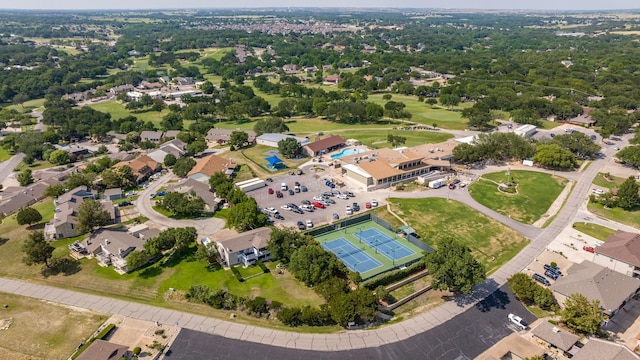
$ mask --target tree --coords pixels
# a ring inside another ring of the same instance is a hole
[[[576,293],[567,297],[564,303],[564,307],[560,312],[561,321],[571,328],[583,333],[590,334],[596,334],[599,330],[602,322],[604,318],[604,314],[600,308],[599,300],[595,299],[590,302],[583,294]]]
[[[361,323],[373,320],[377,312],[378,298],[372,291],[366,288],[359,288],[348,293],[334,297],[329,303],[329,309],[332,319],[341,326],[346,327],[350,322]]]
[[[509,286],[513,293],[524,303],[528,305],[535,304],[539,306],[540,308],[548,310],[553,309],[556,305],[556,301],[551,290],[542,286],[537,283],[529,276],[523,273],[517,273],[508,279]]]
[[[435,252],[430,253],[426,255],[426,265],[432,277],[432,286],[437,289],[446,290],[468,294],[472,292],[473,286],[480,284],[485,280],[486,276],[484,266],[473,257],[469,248],[458,241],[453,240],[444,242],[442,246]]]
[[[442,94],[440,97],[440,103],[444,106],[446,106],[450,108],[450,109],[459,104],[460,100],[460,96],[458,96],[454,94]]]
[[[127,255],[126,259],[127,269],[130,271],[134,270],[146,264],[149,260],[149,255],[144,251],[135,250]]]
[[[254,130],[258,136],[267,133],[281,133],[289,131],[289,128],[281,118],[274,117],[270,117],[270,118],[258,120],[254,126]]]
[[[168,153],[165,157],[163,161],[165,167],[171,167],[175,164],[177,160],[174,154]]]
[[[567,169],[571,169],[577,166],[575,155],[568,150],[556,144],[541,144],[536,147],[536,153],[532,160],[544,167]]]
[[[216,171],[209,179],[210,190],[216,191],[216,189],[219,185],[224,184],[231,183],[231,182],[227,177],[225,173],[221,171]]]
[[[93,232],[94,229],[109,224],[112,220],[109,213],[104,209],[99,201],[92,199],[85,199],[78,208],[77,216],[78,224],[78,232],[80,233]]]
[[[484,129],[488,127],[488,123],[492,120],[492,118],[489,105],[484,102],[478,102],[471,107],[463,110],[461,115],[469,119],[468,127],[473,128]]]
[[[27,265],[44,264],[48,269],[50,266],[49,260],[52,258],[55,248],[49,244],[49,242],[45,239],[43,231],[34,231],[29,233],[28,237],[23,244],[22,249],[25,254],[23,261]]]
[[[619,151],[616,155],[617,158],[627,164],[632,165],[636,167],[640,167],[640,144],[635,146],[628,146]]]
[[[553,138],[552,143],[555,143],[575,154],[577,158],[582,159],[593,158],[597,152],[602,148],[593,142],[587,135],[578,131],[572,132],[574,133],[558,135]]]
[[[205,140],[197,140],[193,142],[192,142],[187,145],[186,149],[189,154],[194,155],[203,151],[208,148]]]
[[[63,165],[69,163],[71,160],[68,153],[66,151],[62,150],[55,150],[50,153],[48,160],[51,163],[55,165]]]
[[[289,229],[274,228],[271,233],[267,246],[273,260],[276,260],[286,264],[289,263],[291,254],[297,249],[304,245],[309,243],[309,238],[298,231],[287,230]]]
[[[179,176],[180,177],[186,177],[186,176],[196,164],[195,160],[189,157],[185,157],[177,160],[172,169],[175,175]]]
[[[18,224],[21,225],[28,224],[29,226],[42,220],[42,215],[35,209],[31,207],[26,208],[22,209],[17,213],[16,218]]]
[[[397,147],[401,145],[404,145],[406,141],[406,137],[400,136],[398,135],[388,134],[387,138],[387,142],[389,142],[390,143],[392,147]]]
[[[625,209],[629,209],[635,206],[640,202],[640,198],[638,194],[640,187],[633,176],[630,176],[622,183],[618,189],[617,194],[617,200],[616,205],[621,208]]]
[[[26,169],[24,170],[18,174],[16,178],[20,186],[26,186],[34,182],[31,169]]]
[[[207,264],[211,264],[215,263],[218,255],[218,252],[215,245],[212,243],[207,244],[199,244],[195,256],[198,261],[206,262]]]
[[[246,132],[242,131],[233,131],[230,136],[229,145],[230,145],[232,149],[238,149],[244,147],[248,142],[248,135]]]
[[[280,153],[284,156],[288,158],[293,158],[299,155],[302,151],[302,147],[298,141],[294,138],[286,138],[278,142],[278,149]]]
[[[267,223],[267,216],[259,211],[255,199],[251,198],[243,202],[235,205],[231,207],[228,220],[229,226],[234,227],[237,231],[241,232],[257,228],[263,226]]]
[[[302,310],[298,307],[294,307],[290,308],[288,307],[284,307],[277,313],[277,318],[284,324],[288,326],[295,327],[299,326],[303,324],[301,320]]]
[[[298,280],[304,282],[306,286],[314,286],[332,277],[340,268],[337,259],[333,254],[329,253],[316,244],[302,246],[291,254],[291,258],[289,264],[289,269]]]
[[[470,144],[462,143],[458,145],[453,149],[453,155],[456,162],[464,164],[468,164],[476,162],[482,160],[482,157],[478,150],[479,148]]]

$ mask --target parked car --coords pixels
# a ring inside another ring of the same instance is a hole
[[[377,200],[376,199],[372,199],[371,202],[371,206],[373,207],[377,207],[379,205]]]
[[[514,324],[520,328],[520,329],[525,330],[528,328],[528,324],[525,322],[524,322],[522,318],[514,314],[510,313],[508,316],[509,320]]]
[[[324,200],[324,197],[321,195],[317,195],[313,197],[313,200],[318,201]]]
[[[337,213],[333,213],[332,216],[332,217],[334,220],[338,220],[340,218],[338,214]]]
[[[272,188],[268,188],[268,193],[269,195],[274,194],[274,190]]]
[[[353,193],[350,191],[346,191],[344,192],[347,196],[351,197],[355,197],[354,193]]]
[[[372,206],[370,202],[366,202],[365,204],[365,208],[367,209],[371,209]]]
[[[312,203],[308,200],[302,200],[301,203],[305,205],[309,205]]]
[[[558,267],[547,264],[545,264],[544,267],[545,270],[550,271],[558,275],[559,276],[563,275],[562,274],[561,270]]]
[[[301,209],[308,212],[313,212],[314,210],[314,206],[310,205],[303,205],[302,204]]]
[[[281,206],[281,209],[291,211],[292,209],[291,207],[286,204],[285,204]]]
[[[312,205],[316,208],[321,208],[321,209],[325,208],[324,204],[321,203],[317,201],[313,201],[315,202],[312,202]]]
[[[330,198],[325,198],[327,199],[322,200],[330,204],[334,204],[336,203],[335,200],[334,200]]]
[[[166,191],[160,191],[155,195],[160,196],[164,196],[166,195]]]
[[[591,253],[594,253],[595,251],[594,247],[588,246],[583,246],[583,250]]]
[[[544,275],[554,280],[557,280],[558,276],[559,275],[550,270],[546,270]]]
[[[359,207],[358,203],[354,202],[353,201],[352,206],[353,211],[359,211],[360,209],[360,205]]]
[[[289,195],[295,195],[295,194],[294,190],[290,189],[288,191]]]
[[[535,272],[532,276],[534,280],[535,280],[541,283],[546,286],[550,286],[550,281],[549,283],[548,279],[541,275],[536,273]]]
[[[283,182],[282,184],[281,182],[281,190],[284,191],[288,190],[288,188],[287,184]]]
[[[129,201],[123,201],[118,204],[118,207],[122,207],[129,206],[133,205],[133,203]]]
[[[305,224],[301,221],[298,221],[297,224],[298,229],[301,230],[306,230]]]
[[[271,214],[277,214],[278,212],[278,210],[273,207],[268,207],[264,208],[264,211]]]
[[[158,195],[156,193],[152,193],[151,195],[150,193],[150,198],[152,199],[156,197]]]
[[[448,187],[451,191],[452,190],[455,189],[456,185],[454,183],[450,183]]]
[[[345,200],[348,200],[349,199],[348,195],[341,193],[342,194],[338,194],[337,197],[337,198]]]
[[[309,219],[307,219],[306,222],[306,227],[308,228],[312,228],[314,226],[311,220]]]
[[[592,191],[594,194],[601,195],[605,194],[605,191],[601,189],[593,189]]]
[[[299,214],[304,214],[304,211],[302,209],[296,208],[292,208],[292,210],[291,211],[296,213]]]
[[[299,186],[295,186],[294,190],[297,194],[298,193],[301,191]]]
[[[327,197],[331,197],[336,195],[330,192],[324,192],[320,195]]]
[[[300,186],[300,183],[297,181],[295,181],[294,184],[296,186]]]
[[[274,217],[275,218],[279,220],[284,220],[284,218],[281,214],[277,213],[273,215]]]
[[[459,178],[458,180],[457,178],[452,181],[454,182],[452,183],[457,184],[461,182]]]
[[[273,182],[273,179],[269,177],[270,178],[266,178],[266,181],[271,182]]]
[[[301,191],[303,192],[307,192],[308,190],[306,186],[302,185],[301,187]]]
[[[353,213],[353,211],[351,207],[350,206],[346,206],[345,208],[346,212],[346,215],[352,215]]]

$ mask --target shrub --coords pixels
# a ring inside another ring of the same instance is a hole
[[[555,262],[550,262],[550,266],[555,267],[557,267],[557,263]]]
[[[361,282],[359,286],[365,287],[370,289],[374,289],[381,285],[387,285],[394,282],[402,279],[406,277],[415,272],[425,269],[425,262],[421,260],[408,266],[404,269],[400,269],[386,272]]]
[[[269,273],[270,271],[262,261],[257,261],[256,264],[263,272],[264,273]]]
[[[141,348],[139,347],[135,347],[133,350],[133,354],[137,356],[138,355],[141,353]]]
[[[244,279],[237,268],[235,267],[231,267],[230,269],[233,274],[239,282],[244,282]]]

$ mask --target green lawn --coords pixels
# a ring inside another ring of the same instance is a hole
[[[20,112],[29,109],[33,109],[41,107],[44,105],[45,99],[43,98],[41,99],[36,99],[27,101],[21,105],[10,105],[6,107],[10,109],[15,109]]]
[[[350,134],[350,136],[362,142],[363,144],[374,147],[379,148],[391,147],[391,143],[386,141],[389,134],[405,137],[407,142],[403,145],[409,147],[431,143],[440,143],[452,138],[454,136],[448,133],[432,131],[400,131],[378,130],[353,130]]]
[[[615,187],[619,187],[626,179],[621,177],[611,176],[613,175],[607,175],[603,173],[599,173],[593,180],[593,184],[604,188],[611,189]]]
[[[588,210],[598,216],[611,220],[618,222],[640,229],[640,206],[635,207],[630,210],[625,210],[617,207],[609,209],[604,208],[604,206],[600,204],[589,202],[588,206]]]
[[[542,129],[549,130],[553,129],[562,125],[562,123],[558,122],[551,121],[545,120],[540,120]]]
[[[419,123],[431,126],[435,123],[440,128],[455,130],[463,130],[467,128],[468,120],[462,118],[460,110],[472,105],[465,103],[452,109],[459,111],[453,111],[437,107],[432,108],[429,104],[419,102],[417,97],[393,94],[391,100],[405,103],[406,107],[405,109],[413,115],[410,121]],[[368,101],[374,102],[383,106],[387,102],[382,99],[383,94],[374,94],[368,96]]]
[[[411,199],[389,198],[388,201],[391,205],[391,209],[413,227],[426,243],[436,248],[441,244],[452,239],[460,241],[468,246],[479,261],[485,265],[488,274],[492,273],[513,257],[528,244],[528,240],[516,231],[459,202],[455,201],[437,198]],[[385,219],[389,216],[381,216]]]
[[[577,222],[573,224],[573,228],[585,234],[595,238],[602,241],[606,241],[606,240],[610,235],[614,234],[618,231],[598,224],[585,222]]]
[[[531,224],[544,215],[551,205],[562,191],[567,183],[567,179],[543,173],[530,171],[512,170],[511,175],[513,180],[518,184],[517,188],[518,194],[505,193],[498,190],[498,183],[507,182],[505,172],[498,172],[484,175],[469,188],[469,192],[474,199],[481,204],[502,214],[524,223]]]
[[[28,165],[23,162],[21,162],[15,167],[21,171],[28,168],[32,170],[33,171],[51,168],[55,166],[54,165],[47,161],[35,161],[30,165]]]
[[[312,141],[316,139],[310,137],[321,132],[326,134],[331,133],[339,134],[346,133],[343,137],[349,138],[353,137],[350,133],[363,131],[366,129],[370,130],[383,129],[390,131],[395,127],[400,125],[396,122],[382,121],[370,124],[346,124],[327,120],[320,118],[314,118],[294,117],[289,119],[285,119],[285,122],[289,128],[291,133],[301,136],[309,136]],[[243,120],[239,121],[229,121],[216,124],[216,128],[236,130],[253,130],[257,119],[250,121]]]
[[[169,113],[169,109],[164,109],[162,112],[150,111],[139,113],[134,113],[126,109],[124,105],[121,104],[116,101],[108,101],[99,103],[91,104],[89,106],[94,109],[102,112],[111,114],[112,119],[118,119],[123,118],[129,116],[134,116],[140,121],[144,122],[151,121],[155,125],[159,127],[162,117]]]
[[[0,147],[0,162],[8,160],[12,155],[6,148],[2,147]]]

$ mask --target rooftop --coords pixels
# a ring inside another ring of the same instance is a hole
[[[596,255],[603,255],[640,268],[640,234],[632,233],[623,231],[619,231],[614,234],[609,236],[604,244],[596,248]]]
[[[557,348],[566,352],[579,340],[578,336],[563,329],[557,327],[547,321],[542,321],[537,327],[532,330],[532,334]]]
[[[201,173],[205,175],[210,176],[217,172],[221,172],[225,173],[229,169],[235,169],[237,164],[219,156],[213,154],[203,158],[199,160],[193,168],[188,174],[188,176]]]
[[[82,352],[76,359],[79,360],[119,360],[127,352],[128,348],[125,346],[108,342],[104,340],[96,339],[93,343]]]
[[[574,355],[572,359],[575,360],[637,360],[640,358],[626,347],[626,346],[603,340],[592,337],[583,347],[583,348]]]
[[[266,247],[272,231],[271,228],[266,227],[263,227],[242,233],[236,236],[226,238],[226,239],[217,240],[215,241],[230,252],[234,252],[250,248],[252,247],[258,249]]]
[[[308,144],[307,147],[313,151],[313,152],[317,152],[325,149],[340,145],[345,143],[345,140],[340,136],[334,135],[330,135],[323,139]]]

